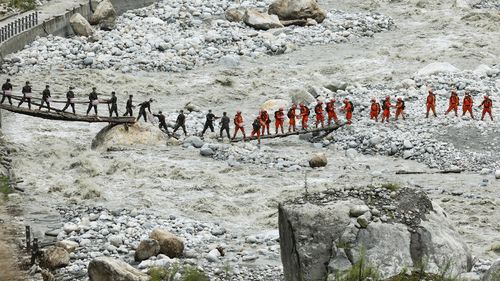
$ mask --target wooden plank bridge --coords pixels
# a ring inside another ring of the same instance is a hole
[[[42,106],[42,110],[34,109],[31,110],[25,107],[19,107],[15,105],[10,105],[7,99],[6,99],[3,104],[0,104],[0,109],[16,113],[49,120],[54,120],[76,122],[85,122],[92,123],[99,122],[117,124],[129,124],[137,122],[135,117],[115,117],[103,116],[89,115],[75,114],[68,112],[64,112],[61,110],[51,107],[49,112],[46,105]],[[31,106],[38,108],[41,104],[33,101],[34,100],[41,100],[38,98],[32,98]],[[12,100],[20,101],[22,97],[18,96],[11,96]],[[61,101],[51,101],[51,103],[66,103]],[[80,104],[88,104],[88,102],[74,102]],[[72,110],[69,107],[68,110]],[[27,102],[24,103],[27,105]]]
[[[261,135],[260,138],[261,140],[265,139],[269,139],[280,138],[296,135],[312,134],[313,136],[312,140],[316,140],[321,139],[325,137],[334,131],[346,125],[346,123],[336,123],[331,126],[327,126],[323,128],[315,128],[306,130],[302,130],[298,129],[293,132],[289,132],[281,134]],[[257,140],[257,136],[247,136],[244,141]],[[238,137],[230,141],[233,142],[239,142],[243,141],[243,137]]]

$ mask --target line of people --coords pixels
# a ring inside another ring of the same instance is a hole
[[[311,111],[305,104],[300,103],[298,109],[295,103],[285,112],[284,107],[274,112],[275,128],[275,134],[284,134],[284,124],[287,116],[289,123],[288,132],[295,132],[297,128],[297,120],[301,121],[302,130],[308,129],[308,124]],[[402,97],[398,97],[396,103],[392,104],[390,96],[386,96],[381,105],[375,98],[371,98],[370,119],[378,121],[381,114],[381,122],[389,122],[392,107],[396,109],[395,120],[400,118],[405,119],[405,102]],[[243,117],[241,111],[237,111],[233,121],[235,127],[233,136],[230,137],[229,130],[230,119],[225,111],[221,117],[216,117],[209,109],[201,136],[209,129],[214,132],[214,121],[220,118],[220,138],[225,131],[229,139],[234,139],[240,130],[245,140],[246,136]],[[325,122],[329,126],[333,123],[339,123],[335,106],[336,99],[331,99],[325,103],[318,101],[314,107],[315,119],[315,127],[325,127]],[[267,110],[261,110],[252,123],[252,129],[251,136],[255,136],[260,140],[260,135],[270,134],[271,119]],[[137,105],[139,108],[138,121],[142,116],[147,123],[147,113],[151,114],[159,120],[160,128],[170,135],[164,116],[160,110],[157,115],[151,113],[151,104],[154,100],[150,99]],[[355,105],[346,97],[340,111],[345,113],[346,124],[351,124]],[[426,119],[431,112],[436,118],[436,96],[430,88],[426,101]],[[460,100],[456,90],[453,90],[449,99],[449,106],[444,115],[453,111],[457,117]],[[87,116],[93,107],[96,116],[98,112],[99,96],[94,86],[92,91],[88,96],[89,100],[87,111]],[[100,101],[108,105],[109,116],[118,116],[116,92],[112,92],[109,99]],[[468,112],[473,119],[473,99],[469,92],[465,92],[462,105],[463,117]],[[493,103],[489,96],[485,95],[483,101],[478,107],[482,109],[482,121],[487,113],[493,121],[492,111]],[[32,89],[28,80],[22,90],[23,96],[17,107],[26,102],[31,110]],[[62,111],[65,112],[70,106],[75,115],[75,100],[74,87],[69,87],[66,97],[67,101]],[[6,98],[12,106],[12,85],[9,78],[2,86],[3,96],[0,105]],[[187,136],[186,125],[185,127],[186,117],[181,109],[174,127],[174,134],[180,127]],[[51,95],[48,84],[43,91],[39,110],[46,104],[50,112]],[[122,116],[133,116],[133,108],[137,107],[133,103],[133,95],[129,95],[126,105],[126,113]]]

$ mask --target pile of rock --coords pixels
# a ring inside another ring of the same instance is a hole
[[[404,269],[416,268],[425,260],[427,272],[438,273],[443,266],[450,264],[449,275],[470,271],[472,267],[472,258],[467,246],[447,220],[443,210],[429,200],[424,192],[406,188],[398,190],[389,190],[384,187],[371,187],[356,189],[335,189],[302,197],[280,205],[279,214],[280,244],[285,276],[286,280],[324,280],[330,275],[343,274],[362,258],[368,263],[378,269],[383,279],[399,274]]]
[[[282,271],[279,262],[278,232],[247,236],[231,232],[220,225],[193,221],[172,215],[165,219],[148,212],[123,210],[113,212],[106,209],[80,206],[72,209],[60,208],[64,225],[61,229],[48,231],[48,233],[57,233],[57,252],[67,251],[70,256],[62,255],[61,262],[56,266],[51,266],[56,280],[82,280],[89,274],[92,280],[111,280],[109,274],[121,276],[130,274],[140,279],[151,267],[159,267],[167,269],[176,263],[181,269],[186,265],[199,266],[213,280],[224,280],[226,275],[233,280],[282,280]],[[229,271],[223,268],[230,267]]]
[[[254,0],[245,1],[238,6],[232,6],[230,1],[175,0],[160,2],[153,6],[128,12],[115,19],[116,27],[110,31],[93,30],[89,25],[74,18],[82,30],[82,34],[93,38],[82,37],[66,38],[50,36],[38,39],[22,51],[7,57],[1,69],[7,73],[14,74],[18,72],[33,71],[58,68],[69,69],[91,68],[96,69],[112,69],[126,72],[142,70],[147,71],[177,71],[188,70],[209,63],[216,62],[229,55],[255,57],[267,54],[279,54],[292,49],[297,45],[326,44],[344,42],[360,36],[371,36],[375,33],[390,29],[394,24],[392,19],[379,14],[354,14],[334,10],[326,12],[323,22],[314,26],[300,27],[291,26],[273,30],[273,32],[258,31],[241,22],[235,22],[221,19],[226,10],[236,9],[241,10],[257,9],[256,13],[266,9],[271,2]],[[101,21],[107,22],[107,16],[112,19],[116,18],[104,12]]]

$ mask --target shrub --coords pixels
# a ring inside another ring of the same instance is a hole
[[[202,272],[196,268],[187,266],[185,269],[185,271],[183,276],[182,281],[210,281],[208,277]]]
[[[400,189],[401,188],[399,184],[395,183],[385,183],[384,185],[383,183],[381,187],[391,191],[396,191]]]

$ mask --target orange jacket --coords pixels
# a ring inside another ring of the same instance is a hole
[[[315,112],[318,116],[319,115],[323,114],[323,109],[322,104],[317,104],[315,107]]]
[[[352,107],[350,102],[346,102],[348,103],[345,103],[345,105],[342,109],[346,112],[348,113],[352,113]]]
[[[300,109],[300,114],[302,117],[306,117],[309,116],[310,112],[310,111],[306,106],[302,106]]]
[[[390,102],[390,100],[384,100],[384,101],[383,103],[385,108],[383,109],[386,110],[390,110],[390,108],[392,105]]]
[[[234,124],[239,127],[243,126],[243,118],[240,113],[240,115],[236,114],[238,115],[235,115],[234,120]]]
[[[492,100],[488,98],[487,99],[483,99],[485,100],[481,103],[481,106],[484,106],[485,110],[486,109],[492,108]]]
[[[276,119],[277,121],[281,121],[285,119],[285,115],[283,111],[277,111],[275,114]]]
[[[371,105],[371,112],[375,113],[379,113],[380,111],[380,104],[375,102],[374,101]]]
[[[450,105],[457,105],[459,104],[459,100],[458,96],[454,95],[453,94],[450,98]]]
[[[269,116],[267,111],[262,111],[260,115],[260,119],[261,123],[265,123],[263,124],[269,123]]]
[[[463,106],[467,107],[471,107],[473,104],[473,100],[471,96],[465,96],[463,102]]]
[[[430,105],[434,105],[435,103],[435,95],[433,94],[429,94],[427,97],[427,104]]]
[[[397,109],[400,110],[404,110],[404,102],[402,101],[397,101],[396,106]]]

